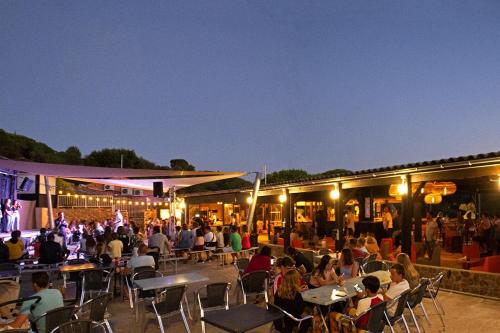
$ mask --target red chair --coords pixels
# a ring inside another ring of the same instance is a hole
[[[284,238],[278,238],[278,245],[280,245],[284,246]]]
[[[484,261],[480,256],[480,248],[478,244],[472,244],[470,245],[463,245],[462,254],[463,256],[467,258],[469,262],[466,262],[462,263],[462,268],[465,269],[470,269],[470,267],[477,266],[481,266],[484,262]],[[475,260],[479,260],[476,263]]]
[[[472,267],[471,270],[478,271],[488,272],[493,273],[500,273],[500,255],[496,255],[498,256],[491,256],[485,257],[484,264],[480,266]]]
[[[333,251],[335,251],[335,240],[331,237],[325,237],[326,243],[327,248]]]
[[[297,248],[303,248],[303,244],[302,240],[298,239],[294,239],[292,242],[292,247]]]

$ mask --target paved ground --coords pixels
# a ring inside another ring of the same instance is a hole
[[[476,332],[491,331],[491,328],[500,328],[500,302],[481,298],[462,295],[444,291],[440,292],[439,297],[446,311],[445,322],[445,328],[441,327],[441,323],[434,307],[429,300],[425,300],[425,305],[430,317],[432,325],[427,324],[419,308],[418,312],[419,322],[423,323],[426,332]],[[234,286],[236,279],[236,273],[233,267],[228,267],[223,269],[216,267],[215,263],[198,264],[180,264],[179,272],[196,271],[208,277],[210,282],[227,281],[233,283],[233,288],[230,294],[230,302],[236,304],[236,296],[234,292]],[[115,332],[142,332],[140,325],[136,322],[132,311],[129,307],[127,302],[123,302],[119,296],[113,302],[110,309],[112,316],[111,323]],[[183,332],[183,327],[180,316],[166,322],[167,332]],[[188,295],[191,309],[193,305],[193,292],[204,284],[202,283],[189,286]],[[144,332],[160,332],[158,325],[155,320],[150,320]],[[188,321],[192,332],[201,332],[201,326],[199,321]],[[254,331],[254,332],[270,333],[270,324]],[[212,327],[207,326],[207,332],[223,332]],[[416,328],[411,326],[412,332],[416,332]],[[166,274],[172,274],[171,270],[167,270]],[[397,331],[402,332],[401,326]],[[408,314],[407,319],[412,322]],[[386,332],[390,331],[387,327]]]

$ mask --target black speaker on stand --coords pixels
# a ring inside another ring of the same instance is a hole
[[[153,182],[153,193],[154,197],[161,198],[162,198],[164,194],[163,189],[163,182]]]
[[[22,182],[19,188],[20,191],[26,192],[30,190],[33,184],[33,180],[27,177],[25,177]]]

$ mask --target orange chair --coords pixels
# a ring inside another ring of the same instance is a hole
[[[280,245],[284,246],[284,238],[278,238],[278,245]]]
[[[335,251],[335,240],[331,237],[325,237],[326,243],[327,248],[333,251]]]
[[[500,273],[500,255],[495,255],[497,256],[491,256],[485,257],[484,264],[480,266],[472,267],[471,270],[478,271],[488,272],[493,273]]]
[[[292,247],[297,248],[303,248],[303,244],[302,240],[298,239],[294,239],[292,242]]]

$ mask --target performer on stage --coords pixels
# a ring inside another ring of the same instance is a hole
[[[20,224],[20,209],[22,209],[22,207],[18,200],[14,200],[13,202],[12,209],[12,213],[11,220],[12,230],[19,230]]]
[[[115,232],[117,232],[118,227],[123,226],[123,217],[120,211],[120,209],[116,208],[118,209],[115,209],[114,229]]]
[[[64,240],[64,243],[63,248],[67,243],[67,231],[68,225],[65,219],[64,212],[60,211],[56,220],[54,221],[55,225],[55,229],[60,231],[59,232],[60,236],[62,236]],[[56,231],[52,231],[56,234],[59,233]]]
[[[12,213],[11,200],[10,198],[6,198],[3,202],[1,209],[2,215],[1,228],[1,232],[11,232],[12,222]]]

